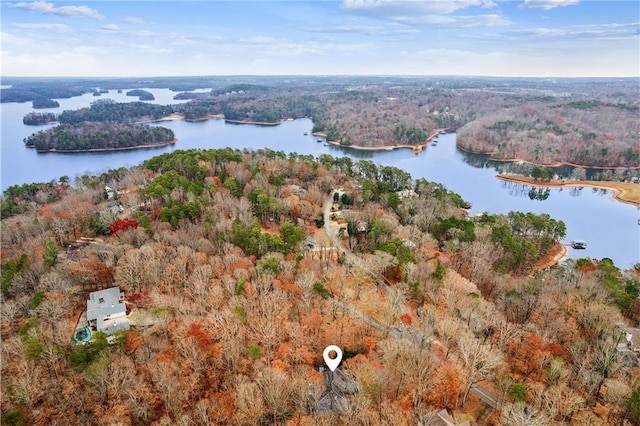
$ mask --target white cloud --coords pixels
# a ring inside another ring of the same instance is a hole
[[[487,27],[506,26],[511,25],[511,21],[499,14],[484,14],[482,15],[430,15],[414,16],[398,17],[398,22],[409,25],[426,26],[467,27]]]
[[[106,52],[103,47],[99,47],[93,46],[83,45],[72,48],[69,52],[70,54],[81,55],[104,55]]]
[[[167,47],[160,47],[148,45],[136,44],[131,47],[139,51],[147,53],[172,53],[174,49]]]
[[[553,39],[608,40],[637,39],[639,32],[639,23],[625,24],[610,23],[608,24],[601,24],[579,25],[562,28],[547,28],[543,27],[537,28],[503,32],[500,36],[506,40],[517,41],[528,40],[533,41],[537,40],[546,41]]]
[[[474,7],[492,8],[496,6],[496,3],[490,0],[448,0],[444,1],[440,0],[433,1],[417,0],[344,0],[342,7],[344,10],[364,13],[386,17],[397,15],[418,14],[418,15],[431,14],[448,14],[463,9]]]
[[[276,41],[274,38],[265,36],[257,36],[253,37],[249,37],[240,39],[239,41],[243,43],[252,44],[257,44],[264,45],[273,43]]]
[[[524,3],[517,7],[521,9],[534,9],[538,8],[540,9],[549,10],[557,7],[561,7],[575,5],[579,4],[580,0],[524,0]]]
[[[407,74],[469,75],[505,77],[517,76],[553,77],[558,75],[571,76],[584,76],[585,68],[592,76],[608,75],[602,71],[607,68],[605,64],[596,64],[592,67],[586,67],[577,61],[578,56],[571,61],[567,61],[566,55],[555,53],[551,54],[547,52],[536,54],[529,53],[525,54],[500,50],[485,52],[461,49],[449,49],[441,48],[418,51],[401,52],[406,61]]]
[[[140,31],[135,31],[128,33],[126,33],[137,37],[153,37],[157,35],[153,31],[147,30],[138,30]]]
[[[22,9],[37,13],[46,14],[53,14],[61,16],[78,17],[87,17],[97,19],[105,19],[98,11],[87,6],[67,6],[55,7],[54,4],[44,1],[35,1],[33,2],[28,2],[6,3],[6,7]]]
[[[25,53],[13,54],[3,51],[2,61],[3,65],[3,74],[10,75],[42,75],[42,70],[46,70],[47,74],[58,76],[81,75],[99,75],[102,69],[98,64],[98,60],[104,53],[104,49],[100,49],[90,46],[80,46],[73,49],[58,53],[54,53],[43,55]]]
[[[10,25],[16,28],[34,30],[39,30],[52,32],[59,33],[66,33],[71,32],[71,28],[67,25],[63,24],[56,24],[34,23],[14,23]]]
[[[132,16],[125,16],[123,19],[124,22],[135,25],[144,24],[146,21],[143,19],[138,17]]]
[[[27,42],[24,37],[18,37],[12,34],[5,32],[0,32],[0,44],[4,45],[5,48],[7,43],[14,43],[19,45],[22,44],[27,44]]]
[[[496,3],[490,0],[458,0],[440,1],[404,0],[344,0],[340,8],[346,12],[381,19],[389,20],[406,25],[425,26],[468,27],[493,26],[502,26],[512,24],[509,20],[499,13],[471,15],[457,15],[456,12],[473,7],[479,7],[485,9],[496,8]]]
[[[391,35],[414,34],[421,32],[417,29],[408,29],[405,27],[396,26],[396,28],[391,28],[382,26],[364,25],[355,25],[348,24],[348,25],[331,26],[321,27],[323,26],[305,27],[300,29],[307,32],[320,33],[334,34],[343,33],[351,33],[371,35]]]
[[[121,29],[115,24],[108,24],[103,26],[100,28],[107,31],[118,31]]]
[[[314,32],[329,33],[367,33],[365,34],[377,33],[384,30],[384,27],[380,26],[362,25],[338,25],[340,26],[326,27],[317,26],[313,27],[303,28],[304,31]]]
[[[295,41],[284,38],[276,38],[265,36],[254,36],[256,37],[242,38],[237,40],[239,44],[227,44],[219,46],[221,49],[256,58],[293,57],[311,55],[320,55],[346,53],[354,53],[366,51],[371,51],[374,47],[369,43],[339,43],[331,41]],[[257,50],[256,46],[261,46]]]

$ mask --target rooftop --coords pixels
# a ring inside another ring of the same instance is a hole
[[[112,335],[119,330],[129,330],[129,322],[126,316],[126,305],[121,301],[124,297],[124,293],[120,292],[119,286],[106,289],[90,293],[87,303],[87,319],[90,325],[95,327],[96,331],[104,332],[108,335]]]

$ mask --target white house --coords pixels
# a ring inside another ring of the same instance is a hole
[[[126,306],[122,301],[124,298],[124,293],[120,292],[119,287],[114,287],[103,290],[91,292],[87,304],[87,320],[91,328],[97,331],[106,333],[109,337],[119,330],[129,330],[130,325],[126,313]]]

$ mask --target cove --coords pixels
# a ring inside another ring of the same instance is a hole
[[[640,243],[639,208],[612,200],[610,191],[588,188],[551,188],[539,190],[526,185],[507,182],[496,179],[498,165],[464,153],[456,149],[456,134],[439,135],[437,144],[428,146],[419,156],[406,149],[387,151],[362,151],[326,145],[311,134],[312,123],[310,119],[287,121],[278,126],[261,126],[225,123],[222,119],[196,122],[170,121],[155,124],[172,129],[179,141],[173,146],[127,151],[62,154],[47,153],[41,154],[24,147],[22,140],[34,132],[51,126],[24,126],[21,118],[32,110],[31,103],[4,103],[0,106],[2,119],[1,142],[1,186],[3,190],[14,184],[48,181],[67,175],[73,180],[84,173],[95,174],[114,168],[134,166],[153,156],[179,149],[199,148],[204,149],[228,147],[253,150],[266,148],[287,153],[294,152],[316,156],[324,154],[371,160],[378,164],[398,167],[410,173],[414,179],[421,178],[441,183],[471,203],[470,214],[483,213],[506,213],[513,210],[547,214],[566,223],[567,233],[565,244],[574,239],[586,240],[589,247],[585,250],[569,249],[569,257],[611,258],[618,267],[629,268],[640,261]],[[58,100],[61,106],[47,111],[58,112],[87,106],[97,98],[87,94],[76,98]],[[172,99],[174,93],[167,89],[143,89],[153,93],[156,99],[153,103],[170,104],[179,102]],[[138,100],[112,91],[102,96],[121,102]]]

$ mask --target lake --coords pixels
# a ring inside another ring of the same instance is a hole
[[[357,159],[369,159],[379,164],[395,166],[410,172],[414,179],[421,178],[441,183],[472,203],[471,214],[486,212],[495,213],[506,213],[513,210],[548,214],[565,222],[567,226],[566,243],[574,239],[587,240],[587,250],[568,249],[570,257],[610,257],[619,267],[628,268],[640,261],[640,228],[638,224],[640,209],[611,199],[611,192],[588,188],[578,189],[562,188],[534,191],[529,186],[505,182],[495,178],[497,172],[494,164],[463,153],[455,147],[455,134],[439,135],[437,146],[429,146],[423,154],[415,155],[409,150],[377,151],[359,151],[326,145],[310,134],[312,123],[309,119],[287,121],[278,126],[263,126],[228,124],[221,119],[189,123],[182,121],[165,122],[157,124],[172,129],[179,141],[176,145],[159,148],[129,151],[71,154],[39,153],[24,147],[22,140],[34,132],[51,126],[24,126],[21,117],[33,110],[30,103],[1,103],[1,179],[0,186],[3,190],[14,184],[49,181],[65,175],[73,179],[85,173],[95,174],[114,168],[134,166],[155,155],[180,149],[226,147],[256,149],[262,148],[317,156],[326,153],[336,156],[347,156]],[[97,99],[110,98],[120,102],[138,100],[113,90],[97,98],[89,94],[74,98],[58,100],[61,107],[39,111],[61,112],[66,109],[78,109]],[[155,95],[154,103],[171,104],[182,102],[173,100],[175,93],[167,89],[147,89]]]

